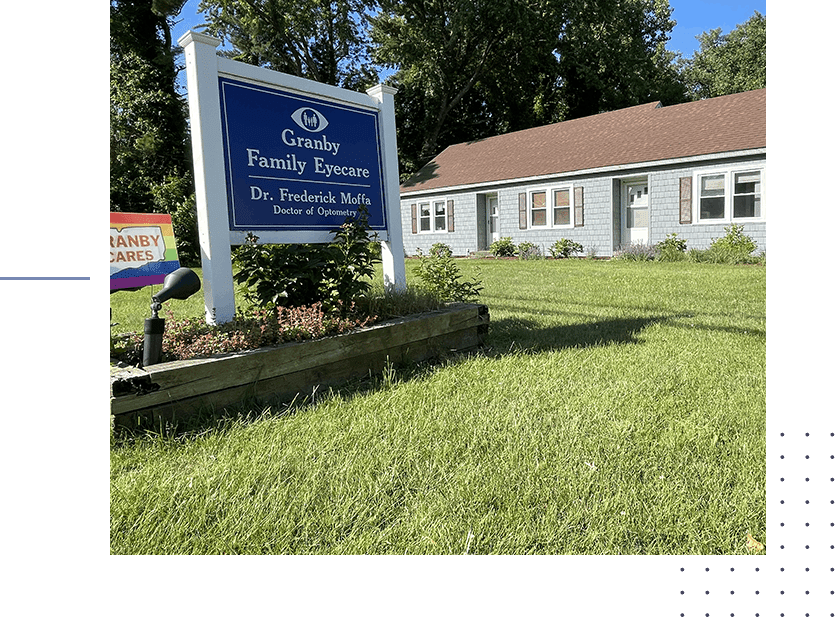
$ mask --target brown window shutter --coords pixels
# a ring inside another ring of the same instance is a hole
[[[680,177],[680,224],[692,224],[692,177]]]
[[[519,202],[519,229],[527,229],[527,218],[526,197],[526,193],[523,192],[518,194]]]
[[[583,187],[575,187],[574,192],[574,211],[575,227],[584,227],[584,214],[583,191]]]
[[[447,232],[454,232],[454,200],[447,200]]]
[[[417,204],[412,203],[411,208],[412,230],[412,234],[417,234]]]

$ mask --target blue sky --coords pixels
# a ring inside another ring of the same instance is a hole
[[[721,28],[724,33],[728,33],[738,25],[746,21],[757,11],[766,16],[766,0],[670,0],[670,4],[673,9],[673,18],[677,23],[667,44],[667,49],[679,51],[685,56],[691,56],[698,47],[697,35],[712,29]],[[196,11],[201,0],[188,0],[178,18],[180,22],[172,31],[174,42],[184,33],[205,21],[202,15]]]
[[[698,49],[699,44],[695,37],[706,31],[717,28],[721,28],[724,34],[730,32],[738,25],[745,22],[757,11],[766,16],[766,0],[670,0],[670,4],[673,9],[672,17],[677,23],[667,44],[667,49],[679,51],[686,57],[692,56],[693,52]]]

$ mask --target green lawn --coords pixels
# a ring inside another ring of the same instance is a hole
[[[162,285],[155,285],[142,288],[135,291],[119,291],[111,295],[111,323],[117,324],[111,328],[113,333],[128,332],[142,332],[145,319],[151,317],[151,303],[152,295],[162,290]],[[205,311],[202,287],[200,291],[184,301],[172,299],[166,302],[158,317],[169,318],[169,311],[177,318],[196,316],[203,316]],[[202,270],[198,268],[191,268],[200,276],[202,285]],[[236,293],[236,301],[243,302],[241,293]]]
[[[746,532],[765,544],[765,267],[571,260],[549,261],[459,260],[465,277],[480,272],[491,317],[490,350],[430,367],[394,368],[375,382],[324,392],[304,404],[251,409],[253,417],[207,426],[186,435],[153,435],[113,441],[111,452],[111,552],[121,554],[249,553],[253,554],[745,554]],[[414,261],[406,262],[411,281]]]

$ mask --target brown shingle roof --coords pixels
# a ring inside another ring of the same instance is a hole
[[[440,188],[550,175],[582,170],[760,148],[766,145],[766,89],[752,91],[664,107],[656,102],[455,145],[448,147],[423,168],[401,185],[401,193]]]

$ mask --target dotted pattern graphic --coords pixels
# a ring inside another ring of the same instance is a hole
[[[835,617],[835,431],[782,431],[777,439],[769,439],[767,502],[767,539],[755,538],[766,544],[762,556],[753,556],[706,557],[693,561],[682,560],[682,565],[678,566],[680,612],[674,613],[680,617],[796,617]]]

